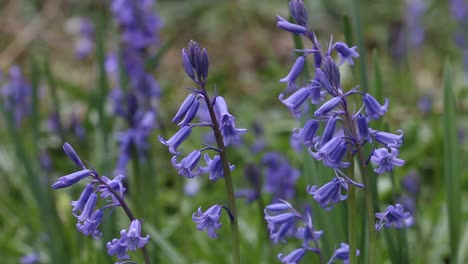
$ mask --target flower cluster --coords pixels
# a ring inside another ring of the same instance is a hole
[[[124,200],[125,187],[122,182],[124,176],[121,175],[111,179],[105,176],[100,176],[94,169],[90,169],[86,167],[70,144],[66,143],[62,146],[65,153],[81,170],[61,177],[52,185],[53,190],[68,187],[77,183],[86,178],[91,180],[84,188],[78,200],[71,202],[72,210],[72,214],[77,218],[77,230],[87,236],[91,235],[95,239],[99,239],[102,235],[101,231],[98,229],[103,219],[105,209],[111,209],[117,207],[123,207],[127,213],[129,209]],[[141,226],[139,220],[134,219],[133,215],[129,215],[131,222],[130,227],[121,231],[121,238],[113,240],[107,244],[108,252],[110,256],[116,255],[118,259],[127,259],[131,258],[127,254],[127,250],[133,250],[144,247],[149,240],[149,236],[141,237]],[[108,204],[100,208],[96,208],[99,196]]]
[[[190,41],[188,49],[183,49],[182,53],[183,65],[186,73],[195,83],[198,88],[190,88],[191,93],[186,98],[172,120],[175,123],[181,128],[172,137],[166,140],[160,135],[159,140],[162,144],[166,145],[173,156],[171,162],[180,175],[189,178],[193,178],[203,174],[208,174],[210,180],[215,181],[220,178],[223,178],[227,170],[231,171],[236,167],[224,161],[222,156],[226,146],[233,144],[239,141],[241,136],[247,131],[243,129],[236,128],[235,121],[235,117],[229,113],[226,101],[223,97],[217,96],[211,101],[205,87],[209,65],[208,54],[205,49],[201,49],[198,43],[194,41]],[[210,127],[216,139],[217,147],[207,146],[201,149],[197,149],[182,157],[182,152],[179,147],[189,136],[195,127]],[[199,229],[207,229],[210,237],[215,237],[214,229],[218,228],[217,219],[218,221],[221,207],[213,206],[204,213],[198,210],[198,215],[192,219],[197,223]],[[193,122],[202,106],[207,108],[210,117],[209,121]],[[203,154],[205,165],[199,165],[201,159],[202,153],[208,150],[214,151],[216,155],[212,156],[208,153]],[[206,217],[213,219],[206,223]],[[218,215],[218,217],[213,217],[213,215]]]
[[[236,193],[237,197],[245,197],[248,204],[260,197],[262,192],[268,193],[272,195],[272,202],[276,202],[280,200],[284,200],[293,199],[295,196],[295,189],[297,181],[300,177],[300,173],[298,169],[294,168],[282,154],[278,152],[266,152],[264,155],[259,166],[252,164],[246,165],[244,174],[250,184],[250,188],[239,189]],[[266,176],[262,181],[262,174]],[[263,168],[263,174],[261,171]]]
[[[285,238],[287,237],[293,236],[301,241],[301,247],[294,250],[287,255],[281,254],[278,255],[278,259],[283,263],[288,264],[299,263],[307,251],[320,255],[321,263],[324,263],[322,254],[320,250],[318,241],[323,234],[323,231],[319,231],[314,228],[310,212],[307,212],[302,216],[292,205],[282,199],[281,201],[267,206],[264,211],[270,234],[270,237],[274,243],[285,242]],[[349,259],[349,247],[346,243],[341,243],[341,247],[335,251],[328,263],[331,263],[337,259],[345,261]],[[358,250],[356,254],[360,254]]]
[[[156,109],[157,101],[160,95],[160,87],[152,75],[145,67],[145,60],[151,52],[151,48],[158,43],[158,32],[162,24],[160,18],[153,12],[154,0],[113,0],[110,7],[112,15],[119,26],[121,44],[118,54],[109,54],[106,61],[106,69],[116,85],[109,94],[114,106],[114,113],[126,121],[128,125],[127,129],[117,134],[117,138],[120,148],[120,155],[116,168],[116,174],[125,173],[127,164],[134,149],[140,157],[144,155],[149,146],[148,141],[149,135],[156,125]]]
[[[31,105],[31,100],[32,89],[31,85],[23,76],[21,69],[17,65],[10,68],[8,79],[0,90],[0,96],[2,97],[4,110],[8,111],[12,113],[14,123],[18,126],[24,118],[30,114],[32,110]]]
[[[341,169],[350,166],[352,160],[346,160],[347,155],[357,155],[361,166],[367,166],[370,160],[377,167],[373,170],[379,175],[393,170],[395,166],[402,166],[406,162],[398,157],[399,151],[403,141],[403,131],[399,130],[397,134],[376,130],[369,127],[372,121],[380,119],[388,110],[389,102],[386,98],[383,104],[368,93],[359,91],[357,86],[347,91],[342,87],[339,66],[345,64],[354,65],[354,58],[359,57],[356,46],[352,47],[343,42],[333,42],[332,37],[324,51],[313,30],[309,30],[308,25],[307,13],[302,0],[291,0],[289,4],[290,13],[295,22],[291,22],[277,15],[277,26],[293,34],[306,37],[311,43],[312,49],[295,50],[300,54],[289,72],[280,82],[287,83],[287,88],[279,97],[282,103],[287,106],[296,118],[303,116],[303,109],[307,107],[306,101],[316,106],[312,119],[305,115],[306,121],[302,128],[294,128],[292,137],[294,142],[298,142],[308,148],[308,152],[315,160],[320,161],[326,166],[334,170],[335,177],[328,183],[322,186],[308,186],[307,191],[324,209],[329,210],[337,203],[347,199],[348,188],[358,187],[364,189],[364,185],[346,176]],[[407,215],[399,204],[395,210],[392,205],[386,212],[375,214],[379,221],[376,226],[378,230],[382,225],[399,227],[400,220]],[[315,73],[313,79],[303,84],[298,80],[305,67],[308,57],[312,57],[314,63]],[[342,244],[341,251],[337,251],[331,261],[349,255],[349,248],[346,244]],[[284,263],[296,263],[306,251],[298,250]],[[372,150],[369,154],[364,152],[363,147],[366,143],[372,145]],[[291,219],[300,217],[296,214],[289,212],[289,218],[282,214],[281,219]],[[350,97],[357,97],[353,102],[362,102],[357,106],[350,105]],[[335,53],[340,61],[334,61]],[[271,231],[271,219],[267,219]],[[287,206],[283,204],[281,208],[285,211]],[[294,220],[284,220],[288,223]]]
[[[353,65],[353,59],[359,56],[355,47],[349,47],[346,43],[330,41],[326,50],[322,50],[314,32],[307,30],[307,13],[301,0],[291,0],[290,5],[290,11],[297,24],[289,22],[278,15],[278,27],[295,34],[305,36],[311,41],[313,48],[299,51],[302,55],[298,57],[290,72],[280,81],[287,83],[288,89],[280,95],[280,100],[297,116],[303,115],[301,109],[307,100],[318,106],[314,113],[314,118],[308,120],[303,128],[293,129],[293,137],[308,148],[310,155],[335,171],[336,178],[320,189],[316,186],[309,188],[309,192],[325,208],[329,202],[334,203],[346,199],[345,194],[349,184],[362,188],[362,184],[357,183],[346,177],[340,169],[348,167],[351,162],[343,160],[347,153],[355,154],[360,152],[364,143],[373,144],[373,150],[369,158],[363,160],[369,160],[377,166],[374,170],[379,175],[393,170],[395,166],[402,166],[405,162],[397,157],[403,141],[403,131],[398,130],[398,134],[375,130],[368,126],[371,122],[380,118],[388,111],[389,100],[385,98],[385,103],[381,104],[370,94],[358,91],[357,87],[346,91],[341,87],[339,65],[346,63]],[[302,88],[297,89],[296,81],[303,70],[308,55],[313,55],[315,70],[315,77]],[[363,104],[357,107],[358,112],[351,112],[347,99],[352,96],[359,96]],[[337,64],[332,56],[336,52],[340,60]],[[322,124],[324,132],[318,136],[319,128]],[[284,99],[287,91],[293,91],[288,98]],[[382,147],[376,147],[377,142]]]

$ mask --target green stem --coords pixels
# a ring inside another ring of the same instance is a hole
[[[231,228],[232,250],[233,264],[240,264],[240,255],[239,236],[238,225],[237,212],[234,189],[231,174],[230,168],[224,143],[219,124],[216,117],[213,106],[207,92],[206,91],[204,82],[201,82],[200,85],[202,90],[202,94],[204,98],[211,117],[212,125],[213,130],[218,148],[221,161],[223,165],[223,170],[226,187],[227,196],[228,200],[228,204],[231,215],[230,220]]]
[[[377,263],[377,257],[376,252],[377,240],[376,231],[373,223],[375,222],[374,209],[374,200],[373,189],[372,189],[370,176],[368,172],[368,168],[366,166],[366,161],[364,157],[362,146],[358,143],[355,144],[357,151],[357,156],[360,172],[364,181],[365,189],[365,196],[366,212],[367,224],[369,237],[369,263]],[[350,137],[356,141],[354,142],[358,142],[357,130],[355,126],[351,115],[347,108],[347,104],[343,104],[343,108],[346,113],[344,122],[346,127],[349,128]],[[349,189],[348,195],[349,195],[348,199],[351,200],[353,197],[355,200],[353,187]],[[351,240],[350,243],[350,261],[353,255],[355,255],[355,251],[351,251],[352,249]],[[348,217],[351,217],[349,220],[350,222],[354,216],[350,216],[354,212],[349,212],[350,208],[348,207]],[[356,206],[352,201],[347,206]],[[353,230],[348,230],[349,234]],[[351,175],[351,177],[354,173],[354,169]],[[349,177],[353,180],[355,179]],[[351,223],[349,226],[351,227]],[[354,262],[350,262],[351,264]]]
[[[356,211],[357,213],[356,200],[355,189],[352,185],[348,192],[348,197],[347,202],[348,206],[347,210],[348,222],[348,242],[350,255],[349,256],[349,264],[353,264],[357,263],[356,248],[357,250],[357,238],[356,233],[357,229],[356,220]],[[350,160],[351,164],[348,170],[347,176],[354,181],[354,164],[352,156],[348,155],[351,156],[349,160]]]

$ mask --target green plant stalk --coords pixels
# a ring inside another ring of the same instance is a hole
[[[238,226],[237,211],[235,197],[234,188],[232,180],[230,168],[227,156],[226,149],[221,132],[220,127],[215,114],[214,109],[208,94],[205,88],[205,83],[204,81],[200,84],[202,92],[204,98],[211,117],[212,125],[213,130],[218,148],[221,161],[223,165],[223,170],[227,195],[230,215],[231,232],[232,246],[232,250],[233,264],[240,264],[240,257],[239,234]]]
[[[362,24],[360,12],[360,0],[353,0],[352,3],[353,10],[353,14],[355,21],[355,25],[357,37],[357,43],[359,52],[360,72],[361,86],[364,93],[368,93],[368,80],[366,74],[366,56],[365,47],[362,29]]]
[[[368,229],[369,241],[368,245],[369,245],[368,251],[369,261],[368,263],[377,263],[377,234],[373,223],[375,222],[374,197],[373,192],[371,186],[371,182],[367,167],[365,165],[366,159],[365,161],[362,149],[359,145],[357,148],[358,154],[358,160],[360,171],[364,180],[365,190],[365,195],[366,213]]]
[[[347,205],[348,205],[347,211],[348,225],[348,237],[349,253],[350,251],[349,258],[349,264],[353,264],[357,263],[356,249],[357,247],[357,236],[356,232],[357,228],[356,221],[356,213],[357,211],[355,189],[354,186],[350,186],[348,193]],[[354,163],[352,155],[348,155],[351,164],[348,170],[347,176],[352,179],[354,179]]]
[[[452,81],[453,77],[452,70],[450,65],[447,61],[444,66],[443,82],[444,96],[443,128],[445,128],[444,143],[444,169],[447,200],[449,230],[450,246],[450,261],[456,263],[456,259],[457,261],[461,231],[462,233],[460,216],[461,212],[461,189],[462,183],[459,163],[458,140],[456,122],[456,102],[452,91],[453,87]]]
[[[364,158],[362,146],[359,144],[355,144],[357,151],[357,158],[360,172],[364,181],[365,189],[365,194],[366,214],[368,226],[369,238],[368,236],[369,241],[368,246],[369,244],[369,263],[378,263],[377,260],[376,250],[377,242],[376,232],[373,223],[375,222],[374,209],[374,197],[369,176],[367,167],[365,165],[366,160]],[[351,138],[358,139],[356,128],[354,125],[352,117],[348,110],[346,105],[343,106],[345,112],[347,113],[344,121],[346,126],[351,134]],[[350,260],[354,254],[355,256],[355,251],[351,251],[352,246],[350,240]],[[351,199],[352,191],[353,187],[348,192],[349,198],[347,199]],[[348,207],[348,210],[352,209]],[[350,229],[348,232],[352,232]],[[353,180],[355,179],[349,177]],[[349,211],[348,214],[349,217]]]

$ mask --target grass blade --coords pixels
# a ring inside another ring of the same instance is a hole
[[[453,92],[453,85],[452,81],[454,77],[450,63],[446,62],[444,67],[443,82],[443,88],[444,94],[443,99],[444,103],[443,122],[443,126],[445,130],[444,141],[444,169],[446,188],[449,223],[450,249],[450,258],[453,262],[457,259],[459,240],[460,240],[461,226],[460,218],[461,210],[461,188],[462,184],[461,179],[461,175],[459,165],[458,140],[456,122],[456,103]]]

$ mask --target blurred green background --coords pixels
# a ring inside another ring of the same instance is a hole
[[[20,257],[30,254],[39,254],[39,263],[111,263],[112,258],[106,255],[105,242],[117,237],[119,230],[129,225],[119,209],[103,223],[103,239],[96,241],[77,233],[69,202],[79,195],[81,188],[75,186],[64,190],[54,191],[48,187],[56,178],[76,170],[60,149],[65,140],[74,146],[81,158],[92,164],[102,175],[111,175],[118,155],[118,146],[114,135],[126,125],[110,115],[109,104],[100,92],[107,78],[101,68],[103,61],[94,53],[82,60],[76,59],[73,51],[77,41],[76,22],[77,17],[89,17],[101,32],[102,44],[106,52],[118,48],[118,29],[109,12],[108,1],[4,0],[0,2],[0,65],[4,83],[9,67],[19,65],[37,93],[34,112],[17,127],[8,122],[8,114],[2,116],[0,123],[0,258],[3,263],[20,263]],[[306,154],[295,152],[290,146],[289,139],[292,128],[301,126],[277,97],[286,87],[278,81],[287,74],[294,61],[294,41],[290,34],[277,28],[275,16],[289,17],[287,1],[272,0],[256,1],[241,0],[219,1],[210,0],[172,1],[158,0],[154,10],[162,19],[164,24],[160,33],[160,44],[154,48],[156,67],[150,70],[160,85],[162,93],[158,107],[158,126],[150,137],[151,157],[139,168],[129,166],[129,175],[135,174],[148,184],[135,193],[129,185],[128,199],[140,218],[144,219],[143,228],[152,238],[149,249],[156,263],[225,263],[230,257],[230,246],[228,220],[224,219],[219,238],[214,240],[197,230],[190,216],[200,205],[205,209],[215,202],[225,203],[224,183],[199,179],[200,192],[190,197],[183,192],[187,180],[179,176],[169,162],[171,157],[164,146],[157,141],[157,134],[169,138],[178,129],[170,120],[187,94],[185,89],[192,85],[183,70],[180,52],[192,38],[208,50],[211,64],[208,85],[214,95],[214,88],[225,97],[239,127],[250,129],[241,146],[229,149],[232,162],[237,167],[233,174],[236,188],[247,187],[244,170],[248,163],[258,164],[263,154],[250,151],[258,136],[253,133],[254,123],[262,127],[267,151],[279,151],[304,173],[297,186],[297,203],[315,203],[304,191],[310,181],[307,164],[312,158]],[[451,198],[447,178],[447,150],[459,164],[455,185],[461,192],[461,201],[468,196],[467,144],[468,70],[463,54],[468,55],[468,44],[460,45],[456,34],[468,35],[467,28],[454,18],[447,1],[380,1],[360,0],[360,27],[364,43],[368,88],[372,91],[378,88],[382,95],[390,100],[389,111],[384,119],[390,133],[402,128],[405,132],[405,141],[400,154],[407,164],[390,175],[379,176],[378,183],[381,208],[403,193],[400,181],[411,172],[417,174],[421,183],[414,213],[416,224],[404,233],[407,258],[411,263],[467,263],[468,256],[464,249],[468,248],[467,206],[461,202],[458,254],[457,261],[450,257],[448,204]],[[238,198],[243,263],[277,263],[276,254],[297,248],[292,243],[268,246],[262,208]],[[334,0],[305,0],[309,15],[309,24],[324,46],[333,34],[334,41],[345,41],[345,23],[351,21],[352,46],[358,45],[358,28],[354,1]],[[63,124],[68,127],[74,114],[81,120],[86,136],[80,139],[73,131],[65,130],[62,135],[51,133],[47,121],[58,103]],[[358,72],[361,62],[354,67],[340,67],[343,87],[350,89],[363,81]],[[444,68],[448,64],[445,87],[454,94],[456,113],[449,122],[443,123],[448,107],[444,100]],[[395,263],[394,252],[382,233],[379,245],[382,263]],[[197,131],[183,147],[188,150],[201,146],[196,139],[204,136]],[[41,168],[39,160],[45,151],[51,156],[51,170]],[[447,149],[447,137],[453,136],[456,130],[455,149]],[[142,262],[140,252],[131,254],[133,261]],[[423,5],[422,11],[412,10],[414,4]],[[302,263],[314,263],[314,257],[304,259]],[[106,112],[103,120],[99,113],[100,109]],[[269,202],[270,197],[265,194],[264,201]],[[424,37],[417,39],[422,29]]]

